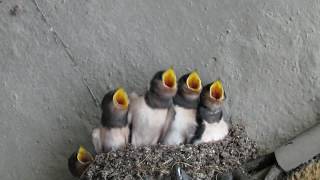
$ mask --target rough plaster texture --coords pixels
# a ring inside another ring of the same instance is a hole
[[[90,136],[91,129],[99,124],[100,112],[89,89],[99,102],[107,91],[118,86],[141,93],[145,90],[154,71],[173,65],[179,75],[195,68],[201,73],[204,82],[208,82],[219,77],[224,81],[229,99],[227,103],[234,120],[242,120],[246,126],[250,137],[258,141],[262,149],[272,150],[281,143],[317,122],[319,118],[320,102],[320,1],[310,0],[257,1],[253,0],[178,0],[172,1],[108,0],[1,0],[0,7],[0,180],[23,179],[37,180],[50,179],[71,179],[66,166],[66,159],[81,143],[91,149]],[[9,10],[18,4],[16,15]]]

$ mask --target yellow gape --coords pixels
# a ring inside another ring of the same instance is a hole
[[[223,86],[221,80],[218,80],[214,81],[210,87],[210,97],[216,100],[220,101],[224,100],[225,96],[224,98],[224,91]]]
[[[77,155],[77,159],[81,164],[85,164],[89,163],[93,161],[93,157],[86,149],[81,146],[80,145]]]
[[[128,96],[126,92],[123,88],[118,88],[114,94],[113,97],[113,102],[116,107],[120,107],[122,109],[127,109],[129,104],[129,100]]]
[[[194,71],[191,73],[190,74],[187,79],[187,82],[186,83],[189,89],[195,92],[200,92],[202,88],[201,80],[199,74],[195,71]]]
[[[176,75],[172,67],[171,67],[162,74],[162,79],[163,83],[165,86],[166,87],[171,88],[175,88],[176,86]]]

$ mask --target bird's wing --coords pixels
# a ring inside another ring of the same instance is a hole
[[[92,135],[92,142],[94,146],[96,153],[101,153],[102,151],[101,135],[101,129],[99,128],[95,128],[94,130],[93,128]]]
[[[161,132],[158,142],[163,143],[165,137],[167,133],[169,128],[171,125],[173,120],[174,120],[176,114],[173,104],[168,110],[164,126],[163,127],[161,130]]]

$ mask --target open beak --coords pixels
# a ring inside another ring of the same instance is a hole
[[[176,87],[176,75],[172,67],[171,67],[162,74],[162,81],[165,86],[166,87],[171,89]]]
[[[193,71],[188,77],[186,82],[187,86],[191,91],[199,93],[201,92],[202,86],[201,80],[199,74],[195,71]]]
[[[128,96],[126,92],[123,88],[118,88],[114,94],[113,97],[113,101],[114,105],[121,108],[122,109],[127,109],[129,104],[129,100]]]
[[[225,97],[224,92],[223,86],[221,80],[217,80],[215,81],[214,81],[210,87],[210,97],[216,100],[220,101],[224,100]]]
[[[93,161],[93,157],[90,152],[89,152],[84,148],[81,146],[80,146],[77,153],[77,160],[82,164],[88,164],[92,162]]]

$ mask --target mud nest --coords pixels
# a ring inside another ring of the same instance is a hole
[[[123,149],[112,152],[96,155],[95,160],[81,178],[83,180],[94,180],[117,179],[142,179],[148,177],[163,177],[167,176],[175,165],[179,165],[194,179],[209,179],[214,177],[218,174],[238,167],[247,160],[256,158],[257,150],[256,144],[248,138],[243,126],[239,125],[234,125],[225,139],[219,142],[207,144],[193,145],[189,144],[177,146],[171,146],[161,145],[137,147],[129,146]]]
[[[315,157],[306,163],[305,163],[301,165],[297,168],[291,172],[289,174],[287,178],[289,180],[299,180],[303,179],[310,180],[319,180],[320,178],[320,155],[318,155]]]

